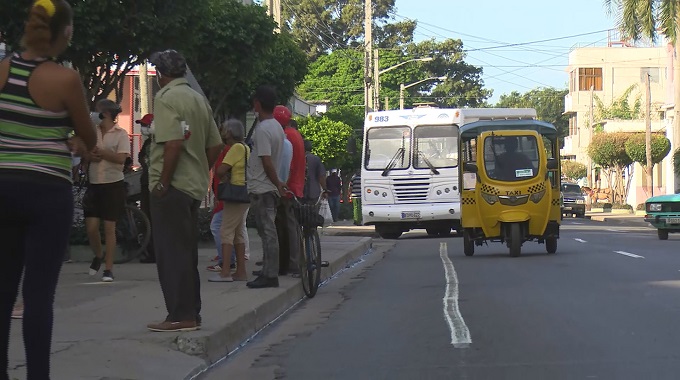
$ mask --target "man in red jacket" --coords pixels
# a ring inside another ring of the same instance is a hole
[[[281,198],[281,203],[277,211],[276,222],[279,239],[279,252],[280,274],[284,275],[290,272],[294,275],[299,274],[299,256],[300,252],[298,232],[298,223],[293,211],[293,200],[291,194],[286,194]],[[302,136],[298,130],[290,127],[291,119],[292,115],[290,110],[284,106],[280,105],[274,108],[273,117],[283,126],[286,137],[290,142],[293,148],[293,153],[290,168],[290,174],[287,181],[287,188],[297,197],[302,198],[305,181],[305,171],[306,165],[304,144]]]

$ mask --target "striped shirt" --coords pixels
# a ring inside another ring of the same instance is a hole
[[[7,82],[0,92],[0,171],[6,170],[45,174],[71,182],[71,154],[67,144],[68,136],[72,129],[68,111],[54,112],[43,109],[36,104],[29,92],[28,81],[34,70],[45,61],[28,61],[21,58],[19,54],[14,54],[10,61],[10,68]]]

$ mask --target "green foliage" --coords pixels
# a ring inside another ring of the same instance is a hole
[[[390,98],[390,109],[396,109],[399,104],[400,84],[408,85],[429,78],[448,77],[443,81],[435,80],[425,81],[418,85],[407,88],[404,93],[405,107],[410,108],[413,103],[434,102],[443,107],[478,107],[493,93],[483,88],[482,69],[465,63],[462,41],[449,39],[441,42],[427,41],[403,46],[401,50],[381,50],[379,54],[380,69],[385,70],[414,58],[433,57],[431,62],[410,62],[380,74],[380,88],[379,95],[382,109],[385,97]],[[300,95],[307,100],[328,101],[334,106],[351,106],[359,108],[364,104],[363,93],[363,54],[353,49],[345,49],[323,55],[310,65],[308,74],[298,88]]]
[[[676,176],[680,176],[680,148],[674,152],[673,157],[674,172]]]
[[[630,134],[618,132],[614,133],[603,133],[594,134],[588,149],[588,154],[594,163],[604,168],[625,167],[633,163],[633,161],[626,151],[625,146]]]
[[[638,211],[642,211],[646,210],[645,203],[641,203],[637,205],[635,209]]]
[[[364,0],[284,0],[283,5],[283,18],[301,48],[313,59],[332,51],[350,48],[362,48],[364,43]],[[373,18],[374,24],[373,31],[374,41],[378,46],[387,47],[393,47],[397,44],[412,42],[416,23],[413,21],[403,21],[395,23],[388,23],[395,10],[395,0],[373,0]]]
[[[333,106],[329,108],[327,112],[322,115],[333,121],[342,122],[352,127],[353,130],[361,132],[364,127],[364,107],[356,107],[339,105],[341,106]]]
[[[353,155],[348,154],[348,143],[353,133],[352,127],[340,121],[334,121],[325,116],[321,117],[308,117],[299,120],[299,129],[303,137],[313,143],[313,153],[320,157],[327,169],[338,168],[342,170],[349,171],[358,167],[358,160],[360,160],[360,149],[357,145],[357,153]]]
[[[239,118],[252,108],[249,99],[254,88],[261,84],[270,84],[276,86],[281,104],[286,104],[298,83],[304,76],[307,65],[306,56],[296,45],[288,33],[272,33],[276,23],[266,14],[264,7],[247,5],[235,0],[211,0],[211,12],[199,23],[195,25],[196,42],[187,53],[189,64],[194,74],[211,103],[216,118],[220,121],[232,116]]]
[[[680,10],[676,1],[670,0],[658,1],[636,0],[604,0],[604,4],[608,8],[610,12],[615,14],[618,25],[624,36],[636,41],[644,37],[656,40],[658,33],[663,35],[673,42],[676,42],[677,30],[677,20],[680,15]]]
[[[576,181],[586,177],[587,173],[587,169],[585,165],[579,162],[568,160],[562,160],[561,165],[561,172],[563,176],[569,179]]]
[[[606,203],[601,202],[597,202],[592,205],[593,208],[595,208],[612,209],[613,207],[612,203],[610,203],[606,202]]]
[[[626,210],[633,210],[633,206],[628,204],[616,203],[614,203],[611,208],[613,209]]]
[[[631,135],[625,144],[625,149],[627,154],[634,162],[638,162],[643,166],[647,166],[646,149],[646,139],[644,133],[636,133]],[[658,164],[667,156],[671,149],[671,144],[669,139],[665,136],[661,134],[652,134],[651,142],[652,160],[652,165]]]
[[[636,120],[641,118],[642,114],[642,106],[641,95],[639,94],[631,101],[630,97],[634,89],[637,89],[637,84],[633,84],[624,91],[621,96],[613,100],[609,106],[605,106],[601,99],[596,95],[594,95],[595,109],[595,113],[594,117],[595,121],[610,120]]]
[[[569,135],[569,117],[563,114],[564,108],[564,98],[568,93],[568,89],[557,89],[549,87],[547,88],[537,88],[522,94],[516,91],[501,96],[495,107],[510,108],[532,108],[536,109],[538,119],[552,124],[557,128],[560,139]]]
[[[116,93],[118,100],[122,99],[122,86],[125,75],[137,65],[147,59],[152,52],[170,47],[181,50],[194,44],[196,35],[192,33],[197,19],[202,19],[206,11],[205,2],[197,2],[190,0],[177,0],[173,1],[155,0],[142,1],[130,0],[102,0],[94,1],[76,0],[70,2],[74,11],[74,27],[75,33],[71,45],[62,58],[72,63],[82,76],[84,85],[88,92],[91,107],[98,99],[106,97],[112,92]],[[0,32],[12,50],[17,50],[30,1],[11,1],[4,3],[0,16]]]

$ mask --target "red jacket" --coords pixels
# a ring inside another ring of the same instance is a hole
[[[299,131],[293,128],[287,127],[283,129],[288,140],[290,141],[293,148],[293,154],[290,167],[290,174],[287,183],[287,188],[298,197],[302,197],[303,195],[305,180],[306,158],[303,139]]]
[[[221,180],[216,176],[217,167],[218,169],[221,165],[224,159],[231,146],[226,146],[220,154],[217,159],[214,165],[213,172],[213,176],[212,185],[213,193],[215,197],[215,206],[213,210],[213,215],[217,213],[222,211],[223,207],[223,202],[217,199],[218,186]]]

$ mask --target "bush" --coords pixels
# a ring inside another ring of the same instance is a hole
[[[340,204],[339,215],[339,220],[352,220],[353,218],[353,204],[347,201],[344,202]]]
[[[633,209],[632,205],[626,204],[618,204],[616,203],[612,205],[612,209],[625,210],[633,210]]]
[[[645,203],[641,203],[637,205],[636,208],[637,211],[644,211],[646,210]]]
[[[611,203],[605,203],[597,202],[592,205],[593,208],[602,208],[606,209],[609,208],[613,208],[613,207]]]

